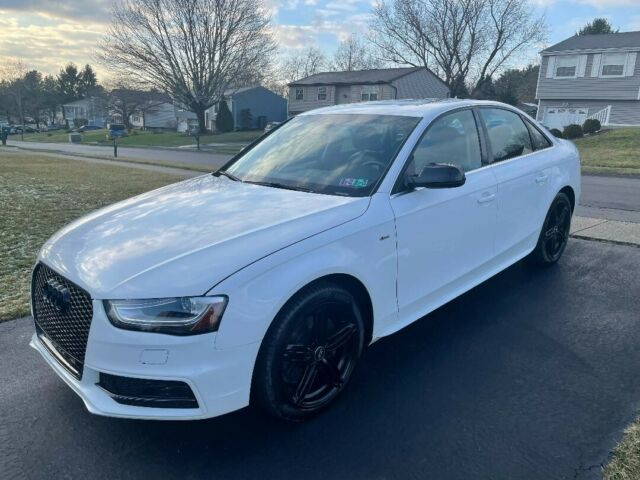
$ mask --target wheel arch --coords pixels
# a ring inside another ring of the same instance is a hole
[[[559,193],[565,193],[568,197],[570,201],[572,214],[575,210],[575,206],[576,198],[575,193],[572,187],[568,185],[567,185],[560,189]]]
[[[331,273],[319,277],[307,283],[291,295],[284,303],[281,307],[271,323],[275,321],[288,306],[294,298],[306,290],[322,283],[330,283],[342,287],[354,296],[361,310],[365,327],[365,346],[371,342],[373,334],[374,319],[372,299],[368,290],[361,280],[351,274],[343,273]]]

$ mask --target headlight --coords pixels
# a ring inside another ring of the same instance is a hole
[[[104,306],[108,316],[113,325],[120,328],[178,335],[190,335],[217,331],[228,300],[227,296],[213,296],[211,297],[187,297],[137,300],[104,300]]]

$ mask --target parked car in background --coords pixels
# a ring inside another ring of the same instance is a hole
[[[11,132],[17,134],[26,133],[38,133],[38,129],[36,127],[28,125],[14,125],[13,128],[13,132]]]
[[[265,127],[264,132],[266,133],[272,130],[281,124],[283,122],[269,122]]]
[[[501,103],[464,100],[432,101],[374,101],[303,112],[233,158],[220,170],[134,197],[81,218],[53,235],[40,251],[32,280],[32,310],[36,326],[31,345],[83,400],[89,411],[108,416],[154,419],[200,419],[224,414],[254,402],[281,419],[301,420],[330,405],[345,388],[366,345],[397,331],[522,259],[545,266],[558,262],[567,244],[572,213],[580,194],[580,154],[571,142],[556,138],[521,111]]]
[[[82,133],[90,131],[98,130],[102,129],[102,127],[91,125],[85,125],[80,127],[79,127],[77,131]]]

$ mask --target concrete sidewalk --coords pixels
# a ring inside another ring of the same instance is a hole
[[[640,246],[640,223],[627,222],[597,218],[574,216],[572,220],[571,232],[571,236],[578,238],[597,240],[631,245]]]

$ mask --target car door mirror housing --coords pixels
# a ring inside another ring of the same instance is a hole
[[[466,179],[464,171],[455,165],[445,164],[430,164],[425,166],[419,175],[410,177],[407,183],[410,188],[417,188],[421,187],[430,188],[454,188],[464,185]]]

